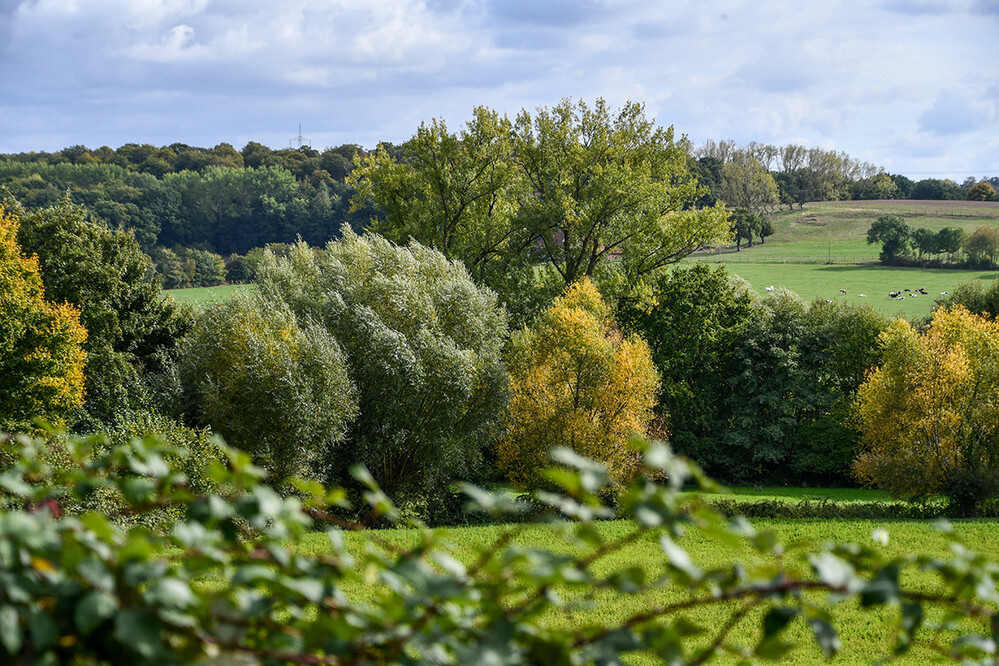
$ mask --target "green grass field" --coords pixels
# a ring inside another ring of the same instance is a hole
[[[988,282],[996,279],[996,271],[974,271],[939,269],[902,268],[862,265],[761,264],[728,264],[729,271],[747,280],[757,293],[764,294],[767,286],[784,287],[796,293],[805,300],[824,299],[868,304],[891,316],[913,317],[929,315],[934,307],[934,300],[944,298],[940,292],[951,292],[961,282],[974,280]],[[907,289],[914,291],[923,287],[929,295],[897,301],[889,298],[889,292]],[[840,294],[841,289],[846,290],[847,294]]]
[[[774,217],[775,233],[765,243],[733,253],[695,255],[692,260],[725,264],[731,272],[747,280],[757,293],[763,294],[768,286],[787,288],[808,301],[818,298],[868,303],[888,315],[909,318],[929,315],[942,292],[951,292],[961,281],[994,281],[998,272],[926,268],[896,268],[876,265],[881,246],[866,244],[867,229],[881,214],[901,215],[912,228],[925,227],[935,231],[947,226],[956,226],[971,231],[978,227],[999,225],[999,202],[925,201],[848,201],[806,204],[803,210],[779,212]],[[888,293],[906,289],[924,288],[929,295],[900,301],[888,299]]]
[[[871,536],[874,529],[885,528],[889,534],[888,545],[879,548],[889,557],[902,557],[916,552],[946,557],[950,551],[946,538],[925,522],[895,521],[754,520],[757,529],[774,529],[786,543],[795,542],[799,544],[848,541],[873,545]],[[868,664],[890,654],[892,645],[891,623],[894,616],[891,610],[860,611],[854,601],[833,608],[836,623],[844,648],[833,664]],[[589,599],[574,599],[582,603],[578,607],[552,611],[546,621],[571,628],[593,622],[614,622],[653,606],[685,599],[684,590],[667,588],[643,595],[598,594]],[[695,563],[702,568],[717,567],[738,559],[750,567],[769,567],[777,563],[775,557],[759,555],[745,547],[732,548],[693,531],[678,542],[687,549]],[[450,528],[442,531],[453,555],[469,564],[476,559],[479,551],[495,540],[505,526]],[[644,563],[654,575],[664,557],[656,539],[651,535],[598,563],[596,572],[603,574],[637,563]],[[995,553],[999,548],[999,524],[995,521],[959,521],[956,528],[971,549],[984,553]],[[796,620],[787,636],[800,646],[780,663],[817,664],[824,661],[807,628],[800,620]],[[557,544],[565,542],[557,525],[527,526],[515,542],[522,547],[562,550]],[[718,606],[699,609],[691,618],[704,626],[717,628],[724,622],[731,607]],[[747,618],[732,637],[740,645],[752,645],[757,637],[763,610]],[[418,538],[418,532],[403,529],[380,531],[379,536],[399,546],[414,546]],[[908,571],[903,578],[903,584],[927,592],[934,590],[932,577],[919,571]],[[630,530],[630,524],[622,520],[597,525],[606,537],[622,536]],[[317,534],[300,549],[313,554],[327,553],[326,535]],[[377,601],[378,587],[367,586],[345,591],[356,600]],[[794,570],[806,570],[808,566],[803,557],[792,553],[784,557],[784,566]],[[925,651],[917,651],[897,663],[920,664],[932,661],[932,655]],[[364,534],[347,534],[348,545],[359,550],[364,546]],[[640,656],[631,663],[648,664],[657,662]],[[735,663],[735,659],[722,655],[715,663]]]
[[[179,303],[186,303],[197,306],[210,303],[214,300],[224,300],[237,293],[255,289],[255,285],[249,284],[239,284],[235,285],[226,285],[210,287],[165,290],[165,293],[171,296]]]
[[[868,245],[866,241],[867,230],[879,216],[890,214],[903,217],[912,229],[923,227],[936,231],[948,226],[957,227],[969,232],[979,227],[999,225],[999,202],[929,201],[845,201],[808,203],[800,210],[777,212],[772,219],[776,231],[764,244],[745,247],[738,254],[742,261],[774,261],[807,259],[820,262],[852,263],[877,261],[880,250],[879,244]],[[716,256],[706,255],[707,260],[730,261],[730,255]]]

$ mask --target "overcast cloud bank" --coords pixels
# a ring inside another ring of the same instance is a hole
[[[55,150],[74,144],[117,146],[129,142],[244,145],[249,140],[285,147],[301,122],[314,147],[407,139],[421,121],[439,116],[455,126],[469,118],[473,105],[485,105],[513,115],[520,109],[553,104],[562,98],[604,98],[615,107],[630,99],[645,102],[648,113],[698,143],[708,139],[803,144],[839,150],[916,178],[999,174],[999,45],[999,0],[980,0],[799,3],[788,1],[757,3],[723,2],[660,3],[634,0],[338,0],[0,0],[0,152]]]

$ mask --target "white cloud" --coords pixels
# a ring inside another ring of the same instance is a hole
[[[630,98],[646,102],[649,113],[699,142],[707,138],[833,146],[863,159],[893,163],[895,170],[933,158],[914,149],[923,142],[940,159],[957,165],[962,150],[969,167],[999,172],[998,160],[974,148],[999,134],[996,126],[997,78],[989,71],[998,54],[994,39],[999,23],[994,0],[887,0],[879,4],[851,0],[805,5],[789,0],[750,4],[730,0],[657,3],[639,0],[237,0],[0,0],[0,122],[0,151],[56,149],[72,143],[119,145],[128,141],[205,144],[254,139],[286,146],[285,135],[303,121],[311,137],[333,142],[403,141],[422,120],[441,116],[456,126],[468,118],[473,105],[486,104],[507,113],[557,102],[561,97],[605,98],[615,106]]]
[[[989,124],[994,116],[994,106],[988,102],[977,102],[970,99],[960,92],[950,90],[939,93],[932,107],[923,112],[919,117],[919,126],[921,130],[936,135],[950,135],[967,133],[980,129]]]

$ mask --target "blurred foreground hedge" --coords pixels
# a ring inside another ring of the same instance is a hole
[[[686,482],[714,488],[697,469],[658,443],[638,443],[646,472],[621,491],[614,512],[599,500],[608,478],[604,468],[565,450],[555,451],[549,478],[560,492],[536,492],[534,500],[552,508],[552,530],[567,541],[531,550],[517,545],[518,525],[503,529],[467,563],[449,555],[442,533],[424,529],[413,548],[400,548],[367,531],[367,548],[347,550],[343,531],[361,526],[341,519],[345,494],[308,481],[297,482],[298,495],[282,497],[261,482],[262,473],[244,454],[219,444],[221,460],[210,472],[217,492],[197,495],[169,461],[183,454],[150,437],[117,446],[97,439],[69,439],[66,448],[73,463],[49,468],[39,450],[44,440],[3,436],[5,469],[0,475],[0,662],[21,664],[102,663],[157,664],[201,663],[320,664],[618,664],[623,655],[641,651],[667,664],[704,663],[721,650],[751,659],[779,659],[793,647],[784,629],[803,620],[827,657],[839,651],[840,641],[828,608],[851,600],[856,613],[886,607],[893,609],[896,653],[903,654],[920,641],[947,659],[990,664],[996,655],[997,565],[955,543],[949,561],[914,555],[888,561],[875,546],[781,544],[773,532],[758,532],[743,519],[729,521],[679,490]],[[596,590],[635,595],[667,586],[684,591],[682,600],[663,606],[649,606],[617,621],[567,628],[549,626],[546,613]],[[683,548],[683,532],[699,531],[721,543],[744,542],[761,553],[784,554],[765,568],[731,562],[708,570],[698,567]],[[128,530],[96,511],[56,517],[68,505],[86,506],[89,495],[109,491],[119,493],[127,509],[138,515],[173,507],[181,511],[167,531],[155,531],[134,520]],[[606,570],[605,559],[637,540],[652,537],[662,546],[659,557]],[[391,520],[399,514],[363,469],[355,470],[369,512]],[[496,517],[523,508],[505,497],[466,487],[472,506]],[[295,545],[318,530],[327,532],[329,547],[322,556],[299,553]],[[594,523],[616,513],[631,519],[625,536],[605,537]],[[899,583],[915,567],[935,574],[935,583],[912,590]],[[750,644],[738,645],[730,637],[736,626],[763,615]],[[698,611],[720,604],[731,612],[726,622],[704,627]],[[354,600],[344,590],[370,589],[370,602]]]

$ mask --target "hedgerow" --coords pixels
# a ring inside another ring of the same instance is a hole
[[[894,654],[905,655],[916,643],[963,663],[991,663],[996,653],[999,566],[962,546],[955,535],[952,557],[944,560],[913,554],[889,560],[875,545],[782,543],[773,532],[756,530],[744,520],[728,522],[697,499],[678,493],[689,480],[716,491],[695,466],[672,456],[663,444],[645,444],[641,453],[645,472],[620,495],[619,511],[630,519],[631,530],[609,536],[593,524],[613,512],[598,499],[609,478],[605,468],[566,450],[554,452],[559,466],[547,474],[560,491],[535,493],[535,500],[556,510],[565,521],[553,527],[567,542],[530,550],[517,544],[518,525],[503,529],[467,563],[453,558],[441,533],[416,526],[420,537],[411,547],[400,547],[367,532],[367,548],[349,549],[343,534],[358,524],[336,522],[329,509],[344,505],[346,493],[306,481],[296,483],[299,495],[283,497],[261,482],[263,474],[244,453],[221,447],[228,464],[212,469],[218,492],[195,494],[167,460],[178,454],[153,437],[109,447],[104,455],[90,456],[92,440],[67,439],[67,452],[79,464],[55,469],[37,454],[41,441],[19,436],[3,442],[15,461],[0,476],[4,507],[0,519],[0,655],[7,663],[40,664],[78,663],[181,664],[207,659],[259,664],[619,664],[626,655],[642,652],[668,664],[702,664],[721,650],[748,658],[778,659],[793,647],[786,630],[793,623],[806,623],[824,655],[832,656],[842,647],[829,608],[848,601],[852,613],[887,607],[895,636]],[[649,605],[622,617],[568,628],[547,622],[549,611],[583,602],[597,591],[641,596],[668,587],[683,592],[680,601]],[[98,512],[56,518],[60,502],[84,500],[99,489],[114,489],[135,514],[177,506],[183,513],[165,533],[138,526],[125,529]],[[741,541],[772,560],[762,566],[732,561],[705,570],[692,561],[684,546],[684,534],[693,530],[726,542]],[[364,469],[354,469],[368,512],[392,519],[399,513]],[[635,541],[657,538],[661,556],[607,568],[608,559]],[[475,507],[498,517],[519,507],[507,497],[465,487]],[[296,546],[318,530],[325,531],[330,547],[316,556]],[[762,616],[758,632],[744,645],[732,639],[733,629]],[[913,568],[929,572],[936,580],[915,590],[903,583]],[[711,606],[726,609],[727,621],[706,627],[698,612]],[[364,601],[345,592],[367,590]]]

